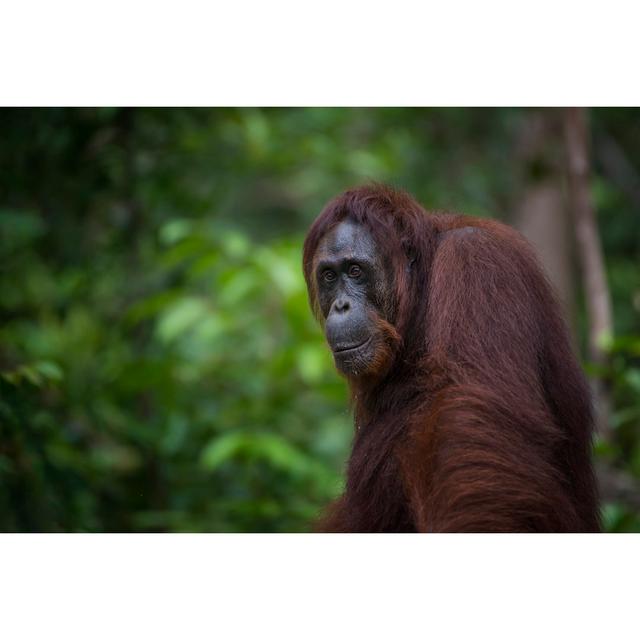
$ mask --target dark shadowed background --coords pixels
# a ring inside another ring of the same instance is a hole
[[[594,335],[593,295],[581,267],[592,248],[576,230],[580,186],[571,177],[571,142],[567,136],[567,114],[561,109],[354,109],[350,108],[242,109],[2,109],[0,118],[0,531],[306,531],[321,507],[339,492],[352,432],[345,385],[336,372],[308,306],[301,268],[301,247],[305,231],[327,200],[349,186],[376,179],[409,190],[424,206],[502,219],[522,229],[536,246],[567,310],[577,346],[592,380],[601,417],[596,452],[606,530],[640,532],[640,109],[595,109],[585,112],[589,175],[582,181],[597,222],[597,242],[602,248],[613,325]]]

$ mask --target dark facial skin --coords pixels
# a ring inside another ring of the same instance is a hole
[[[325,333],[338,370],[349,377],[366,373],[373,364],[376,352],[383,337],[376,322],[379,317],[385,319],[384,302],[389,300],[391,284],[389,271],[384,265],[373,238],[366,228],[346,220],[327,233],[317,248],[315,274],[319,305],[325,321]]]

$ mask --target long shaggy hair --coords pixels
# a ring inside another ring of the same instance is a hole
[[[329,508],[319,528],[326,531],[466,531],[591,532],[599,530],[596,486],[590,458],[593,419],[588,387],[574,355],[558,303],[528,243],[513,229],[496,221],[451,214],[428,213],[406,193],[375,184],[350,190],[330,202],[313,224],[304,243],[303,266],[312,306],[319,318],[313,268],[314,257],[321,237],[346,218],[368,228],[394,278],[393,295],[383,302],[387,339],[374,374],[350,379],[356,427],[344,495]]]

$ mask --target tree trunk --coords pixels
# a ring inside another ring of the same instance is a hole
[[[607,362],[606,341],[612,334],[612,317],[610,297],[605,274],[603,255],[597,227],[596,217],[590,193],[589,148],[589,137],[586,111],[581,108],[567,108],[564,112],[564,122],[566,149],[568,163],[569,195],[578,253],[581,264],[589,326],[588,340],[589,356],[592,362],[603,367]],[[610,434],[608,394],[602,379],[595,379],[595,390],[597,402],[597,424],[600,437],[607,438]]]
[[[515,225],[532,244],[564,307],[565,313],[574,323],[574,277],[572,263],[572,237],[563,189],[563,166],[558,160],[558,140],[562,122],[556,109],[544,109],[530,112],[524,120],[516,144],[516,153],[523,170],[523,187],[520,193],[515,210]]]

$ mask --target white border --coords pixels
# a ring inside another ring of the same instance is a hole
[[[208,535],[75,535],[0,535],[0,599],[1,607],[0,630],[5,638],[111,639],[116,638],[287,638],[319,640],[342,638],[513,638],[624,638],[637,631],[637,577],[640,573],[639,536],[627,535]]]
[[[320,2],[238,0],[234,2],[119,0],[99,2],[84,0],[22,0],[0,8],[0,105],[197,105],[204,106],[289,105],[336,106],[345,105],[592,105],[639,105],[638,60],[638,3],[610,0],[606,3],[541,0],[534,2],[450,0],[438,1],[327,0]]]

